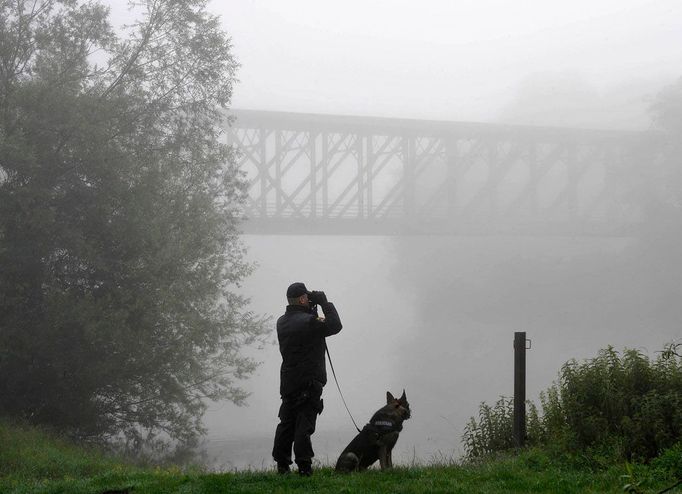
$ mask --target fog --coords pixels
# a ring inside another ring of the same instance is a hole
[[[382,0],[333,2],[259,0],[213,2],[234,42],[234,50],[241,64],[232,106],[239,108],[462,121],[494,121],[513,118],[515,108],[520,106],[526,123],[580,125],[616,128],[646,125],[647,99],[663,84],[679,76],[682,54],[678,48],[682,8],[675,0],[602,0],[509,2],[502,0],[469,1],[428,0],[423,2]]]
[[[360,427],[383,404],[386,390],[398,393],[405,389],[413,411],[393,454],[398,464],[457,458],[462,453],[460,439],[467,419],[477,413],[479,403],[513,395],[513,332],[525,330],[533,345],[527,356],[528,397],[533,400],[556,379],[560,367],[566,360],[591,358],[604,346],[639,348],[650,355],[681,335],[679,232],[652,224],[629,236],[531,235],[431,236],[244,235],[249,258],[259,266],[241,287],[255,312],[272,315],[272,344],[252,351],[261,364],[253,377],[242,384],[252,393],[245,408],[228,403],[212,403],[206,416],[208,461],[217,469],[272,467],[270,454],[277,418],[280,357],[273,323],[284,310],[286,286],[303,280],[309,289],[324,290],[338,309],[345,328],[327,341],[346,401]],[[545,2],[465,1],[288,2],[215,0],[210,8],[222,17],[241,65],[233,98],[233,108],[453,121],[466,121],[594,129],[646,130],[652,127],[649,109],[659,91],[682,75],[682,51],[678,49],[682,27],[682,4],[675,0]],[[324,392],[325,408],[313,439],[317,460],[331,464],[355,432],[328,368],[329,382]],[[114,19],[124,23],[127,13],[112,2]]]
[[[481,400],[492,404],[500,396],[513,396],[513,331],[526,331],[533,344],[527,355],[527,393],[533,400],[556,379],[561,364],[572,358],[589,359],[606,346],[637,348],[651,355],[666,342],[679,338],[680,307],[673,301],[681,292],[657,271],[646,275],[649,267],[629,264],[639,255],[633,240],[621,238],[426,237],[246,236],[251,256],[261,265],[243,288],[252,297],[254,310],[279,316],[285,305],[284,290],[291,281],[304,280],[310,289],[323,289],[338,308],[345,329],[327,341],[347,404],[361,428],[383,403],[386,390],[398,393],[405,389],[413,410],[394,452],[397,464],[457,458],[462,454],[460,439],[467,420],[476,414]],[[254,377],[244,384],[253,391],[248,407],[238,408],[230,404],[213,404],[208,411],[208,459],[216,468],[270,467],[270,452],[278,405],[278,373],[281,360],[275,344],[256,353],[262,364]],[[318,461],[331,464],[355,432],[329,371],[329,381],[324,393],[325,407],[313,440]]]

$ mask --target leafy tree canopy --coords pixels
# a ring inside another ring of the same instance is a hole
[[[0,0],[0,397],[0,414],[24,418],[31,422],[53,426],[80,439],[102,440],[123,437],[134,445],[160,434],[185,443],[200,434],[205,398],[242,402],[246,396],[238,381],[253,372],[255,361],[243,356],[243,347],[261,339],[265,322],[248,311],[247,301],[234,290],[250,270],[236,227],[245,187],[231,149],[219,141],[223,117],[231,96],[237,65],[218,19],[205,11],[206,0],[143,0],[130,3],[142,16],[118,34],[108,22],[108,8],[93,0]]]

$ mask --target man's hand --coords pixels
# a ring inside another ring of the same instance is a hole
[[[309,300],[314,304],[325,304],[328,302],[325,293],[322,291],[311,291],[311,292],[309,296]]]

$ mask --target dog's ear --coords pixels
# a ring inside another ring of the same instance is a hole
[[[399,399],[400,402],[403,403],[407,403],[407,400],[405,391],[404,388],[401,397]]]
[[[390,404],[396,401],[396,400],[393,396],[389,390],[386,394],[387,404]]]

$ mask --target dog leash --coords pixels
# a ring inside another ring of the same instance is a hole
[[[334,368],[329,351],[328,347],[325,341],[325,348],[329,362],[335,382],[343,403],[354,425],[358,432],[361,432],[361,429],[357,425],[347,405],[340,387]]]

